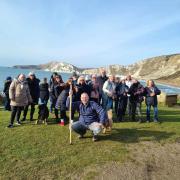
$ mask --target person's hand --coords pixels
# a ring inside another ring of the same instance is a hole
[[[108,96],[111,97],[113,96],[113,93],[112,92],[108,92]]]
[[[104,128],[104,125],[101,123],[99,123],[100,128]]]
[[[14,101],[15,101],[15,97],[13,97],[9,100]]]

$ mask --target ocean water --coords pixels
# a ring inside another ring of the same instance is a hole
[[[45,76],[49,81],[51,74],[52,76],[52,72],[37,70],[23,69],[19,69],[8,67],[0,67],[0,93],[3,90],[4,82],[7,77],[8,76],[12,76],[10,77],[14,78],[18,76],[18,74],[23,73],[27,76],[29,72],[33,71],[36,75],[36,77],[40,79],[41,81]],[[169,94],[180,94],[180,87],[175,87],[161,84],[157,84],[157,85],[160,90]],[[70,73],[60,73],[64,81],[65,82],[71,75]],[[142,81],[142,84],[145,85],[145,82]]]
[[[41,80],[46,77],[48,80],[48,82],[52,74],[52,72],[39,70],[22,69],[18,69],[9,67],[0,67],[0,91],[2,91],[4,86],[4,82],[8,76],[11,76],[13,78],[17,77],[20,73],[22,73],[26,75],[27,77],[29,73],[30,72],[34,72],[37,78]],[[66,81],[71,75],[72,74],[67,73],[60,73],[60,74],[62,77],[64,81],[65,83]]]

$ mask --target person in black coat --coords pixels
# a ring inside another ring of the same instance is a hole
[[[154,110],[154,122],[158,122],[158,106],[157,108],[158,104],[157,95],[160,95],[161,93],[161,92],[155,85],[154,81],[152,80],[148,80],[147,82],[147,86],[145,88],[145,98],[146,96],[145,102],[147,107],[146,112],[146,119],[148,123],[150,120],[150,116],[151,106],[153,106]]]
[[[12,81],[12,79],[9,75],[9,77],[7,77],[5,82],[4,85],[4,90],[3,91],[5,95],[5,102],[4,106],[5,110],[11,111],[10,101],[9,96],[9,88]]]
[[[117,105],[116,114],[118,118],[118,121],[122,122],[120,121],[122,121],[124,116],[125,116],[125,113],[127,105],[127,97],[128,99],[127,95],[129,88],[125,83],[125,79],[124,79],[119,83],[117,84],[116,89],[117,101]]]
[[[49,86],[47,82],[47,78],[44,78],[42,83],[40,83],[40,102],[47,105],[49,98]]]
[[[55,117],[57,121],[59,121],[58,118],[58,110],[55,106],[59,95],[60,95],[64,88],[64,84],[65,85],[60,75],[57,75],[55,81],[52,85],[50,90],[50,94],[54,109],[55,113]]]
[[[53,74],[51,76],[49,83],[49,87],[50,95],[49,93],[50,105],[50,113],[53,113],[53,110],[55,107],[54,97],[52,93],[51,94],[51,90],[52,90],[54,85],[56,82],[56,76],[59,74],[57,72],[53,72]]]
[[[37,105],[39,100],[40,95],[40,91],[39,84],[40,80],[36,78],[35,74],[32,72],[30,72],[27,79],[26,80],[28,84],[30,92],[32,99],[32,103],[26,106],[25,106],[24,110],[23,117],[22,121],[25,121],[26,119],[27,114],[29,106],[29,105],[31,106],[30,115],[30,121],[34,120],[33,119],[33,117],[35,110],[35,105]]]
[[[129,89],[128,94],[130,94],[130,95],[129,99],[132,106],[132,121],[136,121],[136,111],[137,109],[138,117],[138,121],[141,122],[142,122],[141,104],[144,99],[143,97],[145,92],[145,91],[144,87],[140,84],[140,82],[135,79],[133,79],[133,83]]]
[[[86,85],[84,76],[80,76],[78,79],[77,83],[75,87],[76,91],[75,96],[75,101],[80,101],[81,94],[84,93],[84,92],[88,94],[89,97],[91,93],[91,88],[87,83]]]

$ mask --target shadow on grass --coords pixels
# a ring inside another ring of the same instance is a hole
[[[128,143],[136,143],[142,141],[155,141],[159,142],[159,141],[167,139],[176,134],[174,133],[170,133],[163,131],[159,131],[143,130],[136,128],[132,129],[120,129],[114,128],[116,129],[113,129],[111,134],[108,134],[104,136],[100,136],[100,140],[109,140],[121,142]]]
[[[170,111],[166,110],[162,111],[164,110],[160,110],[159,113],[159,119],[163,122],[180,122],[180,109],[179,111],[177,110]]]

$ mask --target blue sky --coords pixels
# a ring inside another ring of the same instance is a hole
[[[127,65],[146,58],[167,54],[180,53],[180,0],[153,0],[149,1],[141,0],[62,0],[33,0],[29,1],[21,0],[0,0],[0,58],[1,66],[10,66],[18,64],[42,64],[54,60],[67,62],[80,67],[98,67],[113,64]]]

